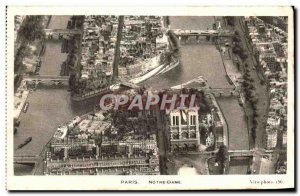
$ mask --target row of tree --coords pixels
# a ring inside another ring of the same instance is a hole
[[[45,34],[43,25],[44,17],[45,16],[35,16],[31,15],[33,16],[26,16],[21,26],[20,27],[18,34],[18,38],[27,43],[30,43],[36,40],[37,39],[41,39],[45,38]]]
[[[248,102],[253,112],[252,125],[253,125],[251,129],[251,135],[254,140],[256,139],[257,118],[258,117],[257,108],[258,99],[255,92],[256,89],[254,85],[253,84],[254,80],[250,77],[250,73],[248,64],[246,62],[245,67],[245,72],[243,75],[244,80],[242,84],[242,88],[243,86],[246,101]]]
[[[14,69],[15,73],[19,71],[19,70],[22,66],[23,65],[22,61],[23,63],[23,58],[29,55],[30,53],[30,49],[27,44],[23,43],[22,43],[18,49],[15,56],[14,63]]]
[[[244,50],[241,43],[240,34],[239,36],[238,32],[235,32],[235,34],[232,39],[233,39],[233,45],[232,52],[237,55],[243,60],[245,60],[249,57],[248,56]]]

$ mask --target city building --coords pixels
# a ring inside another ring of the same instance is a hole
[[[253,44],[253,51],[255,51],[258,63],[269,87],[269,91],[270,97],[268,115],[265,138],[265,148],[272,149],[276,147],[277,143],[278,131],[284,131],[279,141],[282,140],[282,146],[286,141],[286,135],[283,134],[286,132],[286,126],[284,120],[287,116],[287,46],[287,40],[286,25],[286,18],[278,17],[249,17],[247,20],[247,25],[249,32],[249,34]]]
[[[149,175],[155,175],[160,174],[158,151],[156,139],[156,135],[146,130],[146,135],[142,132],[139,134],[133,131],[142,131],[143,126],[147,128],[143,123],[140,124],[136,123],[143,120],[155,125],[150,118],[145,119],[146,116],[142,114],[132,117],[125,113],[118,116],[110,112],[100,112],[90,113],[80,117],[75,117],[69,122],[59,127],[49,145],[49,149],[46,155],[46,161],[45,174],[50,175],[73,175],[77,174],[88,175]],[[127,122],[124,122],[123,118],[127,118]]]
[[[266,130],[265,143],[266,141],[265,145],[266,143],[266,149],[274,149],[276,147],[277,143],[277,137],[278,133],[277,129],[272,129],[267,127]]]
[[[51,144],[52,155],[48,153],[48,157],[46,163],[46,169],[45,173],[51,175],[70,175],[74,174],[99,175],[123,175],[127,174],[134,175],[159,175],[159,159],[158,159],[156,143],[155,139],[153,137],[148,140],[107,141],[98,143],[94,140],[80,139],[82,140],[54,140]],[[63,151],[63,157],[62,159],[52,154],[58,154]]]

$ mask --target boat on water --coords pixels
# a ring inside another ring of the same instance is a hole
[[[29,105],[29,102],[26,102],[23,108],[23,112],[26,113],[28,109]]]
[[[230,85],[233,85],[233,83],[230,77],[226,74],[225,76],[227,80]]]
[[[22,148],[26,145],[32,141],[32,137],[28,137],[24,142],[25,143],[20,144],[17,149],[21,149]]]
[[[243,106],[243,103],[241,98],[238,98],[238,102],[240,106]]]

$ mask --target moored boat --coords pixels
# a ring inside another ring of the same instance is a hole
[[[22,148],[26,145],[32,141],[32,137],[28,137],[24,142],[25,143],[20,144],[17,149],[21,149]]]
[[[23,108],[23,112],[26,113],[28,109],[29,105],[29,102],[26,102]]]

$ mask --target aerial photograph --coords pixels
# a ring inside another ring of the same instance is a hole
[[[196,16],[130,15],[14,15],[14,88],[13,119],[13,167],[15,176],[42,175],[52,176],[77,175],[273,175],[287,174],[287,167],[288,49],[288,16]]]

